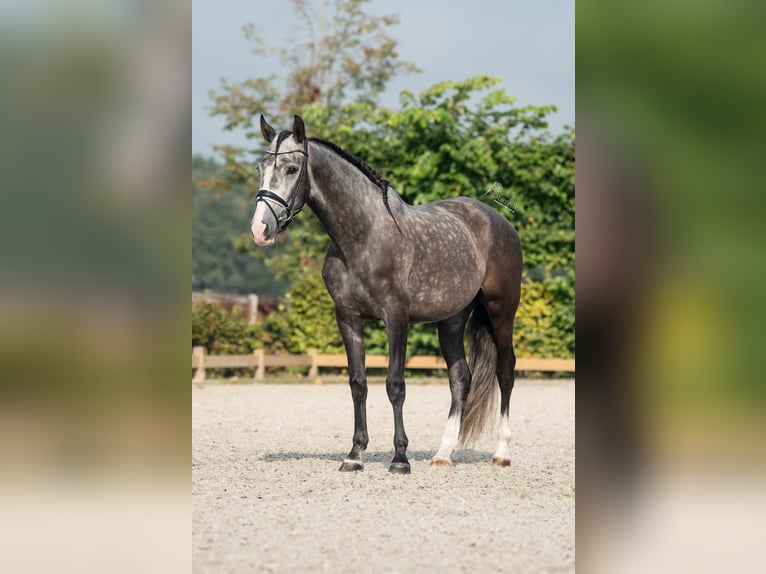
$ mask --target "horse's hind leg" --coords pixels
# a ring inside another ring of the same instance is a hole
[[[511,430],[509,415],[510,396],[514,385],[514,372],[516,360],[512,341],[514,317],[518,303],[506,300],[489,301],[488,307],[498,353],[496,372],[499,384],[501,397],[500,406],[501,418],[497,444],[492,463],[497,466],[507,466],[511,464],[510,452]]]
[[[451,402],[447,424],[438,451],[432,459],[431,466],[451,466],[451,454],[458,442],[461,420],[466,400],[470,387],[471,376],[466,360],[463,340],[466,321],[472,307],[468,307],[458,314],[437,324],[440,345],[447,364],[451,395]]]

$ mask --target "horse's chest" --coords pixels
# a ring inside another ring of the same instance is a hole
[[[380,318],[381,307],[380,302],[374,287],[367,278],[341,267],[337,267],[330,272],[325,272],[324,277],[327,288],[336,306],[343,311],[366,318]]]

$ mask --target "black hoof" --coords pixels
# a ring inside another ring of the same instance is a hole
[[[340,467],[338,471],[345,472],[350,472],[361,471],[364,469],[364,465],[360,462],[356,461],[344,461]]]
[[[393,462],[389,468],[389,472],[393,474],[410,474],[411,471],[410,464],[406,462]]]
[[[506,458],[494,457],[492,461],[493,466],[498,467],[507,467],[511,465],[511,460]]]

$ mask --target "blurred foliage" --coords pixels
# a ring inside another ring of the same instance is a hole
[[[517,322],[517,352],[518,356],[567,357],[574,356],[574,129],[569,127],[555,137],[548,132],[546,118],[557,110],[552,106],[515,106],[515,100],[499,87],[499,78],[481,76],[457,82],[441,82],[417,95],[402,91],[398,110],[379,107],[375,97],[396,71],[413,71],[413,67],[398,61],[393,41],[383,32],[396,18],[363,16],[361,1],[337,2],[334,23],[342,31],[330,42],[318,41],[310,57],[321,56],[322,65],[308,57],[276,49],[286,68],[286,86],[280,89],[275,78],[259,78],[236,85],[224,83],[210,112],[224,117],[228,129],[243,129],[252,140],[263,141],[253,119],[263,112],[277,128],[288,125],[287,113],[299,113],[305,120],[309,134],[330,140],[361,158],[385,176],[407,202],[416,205],[456,196],[476,197],[498,210],[515,226],[521,236],[525,261],[522,301]],[[285,335],[268,340],[268,345],[299,353],[311,348],[342,351],[331,300],[321,280],[321,264],[330,242],[317,218],[306,210],[292,223],[283,244],[275,251],[256,250],[248,234],[236,239],[237,247],[264,258],[277,277],[291,285],[285,303],[284,316],[275,332]],[[255,191],[259,180],[244,149],[218,148],[224,158],[226,174],[206,179],[204,187],[222,192],[241,186]],[[410,328],[408,354],[439,354],[438,339],[434,325],[415,325]],[[376,321],[365,328],[368,352],[385,353],[387,348],[385,329]],[[371,50],[374,56],[364,76],[355,77],[356,63]],[[304,2],[295,3],[309,37],[314,33]],[[373,34],[362,42],[352,34],[357,28]],[[313,88],[305,81],[320,82]]]
[[[704,419],[709,409],[736,415],[758,408],[754,415],[761,418],[766,396],[763,383],[764,355],[760,348],[766,309],[762,303],[766,277],[762,262],[764,193],[762,171],[766,69],[762,66],[764,6],[758,3],[705,2],[690,11],[685,3],[655,1],[623,5],[593,0],[578,5],[578,113],[591,133],[622,154],[633,172],[630,179],[644,182],[635,199],[650,206],[652,220],[637,219],[656,248],[651,254],[655,265],[651,297],[661,300],[643,328],[649,349],[643,364],[655,398],[661,404],[674,388],[680,398],[671,410],[676,421],[680,412],[699,409]],[[717,341],[710,352],[697,341],[706,330],[706,338]],[[695,332],[694,338],[678,335]]]
[[[162,562],[164,572],[176,572],[171,560],[184,559],[172,534],[177,528],[174,484],[188,491],[190,396],[188,379],[188,295],[190,229],[188,196],[190,115],[188,18],[162,0],[150,5],[118,6],[114,3],[55,3],[3,4],[0,8],[0,216],[0,314],[3,323],[0,332],[0,481],[3,486],[4,548],[14,547],[22,561],[3,553],[1,571],[46,571],[67,565],[81,573],[119,570],[119,559],[108,548],[124,547],[140,571]],[[125,515],[161,489],[155,532],[168,536],[139,535],[125,546],[124,525],[108,518]],[[49,536],[40,529],[66,523],[65,536],[100,540],[95,554],[67,541],[58,547],[70,550],[33,555],[31,541]],[[36,518],[28,525],[13,518],[11,501],[22,501],[26,517],[37,504]],[[127,513],[115,510],[120,501],[129,501]],[[9,532],[30,544],[9,542]]]
[[[579,192],[580,289],[578,295],[581,331],[577,408],[577,464],[578,508],[588,508],[584,521],[578,516],[578,571],[601,572],[678,570],[672,565],[695,562],[704,547],[704,560],[697,560],[695,572],[716,572],[728,568],[734,556],[739,570],[754,570],[761,561],[758,545],[746,540],[765,508],[757,489],[764,483],[763,458],[766,431],[763,336],[766,271],[763,262],[765,196],[763,190],[766,72],[763,62],[765,4],[756,2],[681,2],[650,0],[636,4],[589,0],[577,3],[577,107],[581,146],[578,150]],[[638,245],[644,262],[638,274],[630,256],[622,279],[612,265],[595,265],[589,238],[592,227],[607,228],[596,244]],[[589,429],[596,417],[607,419],[617,411],[636,424],[627,437],[609,432],[613,448],[604,455]],[[603,218],[605,201],[631,207],[616,225],[588,225]],[[637,442],[645,442],[644,465],[626,464],[625,450]],[[603,300],[620,302],[614,313],[605,313]],[[587,325],[612,325],[608,332],[589,331]],[[658,524],[676,524],[658,535]],[[590,402],[599,411],[586,411]],[[661,538],[666,550],[657,549]]]

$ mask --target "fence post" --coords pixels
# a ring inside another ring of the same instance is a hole
[[[306,354],[310,357],[311,361],[310,367],[308,375],[309,378],[317,378],[319,374],[318,369],[318,359],[317,357],[318,353],[316,349],[309,349]]]
[[[258,363],[256,368],[255,377],[256,380],[263,380],[265,377],[265,354],[263,349],[257,349],[252,352],[257,358]]]
[[[205,367],[205,361],[207,352],[205,348],[201,346],[197,346],[193,348],[193,356],[197,356],[197,368],[193,376],[193,382],[203,382],[206,376]]]
[[[254,294],[248,294],[249,308],[249,324],[254,324],[257,322],[258,302],[258,295]]]

